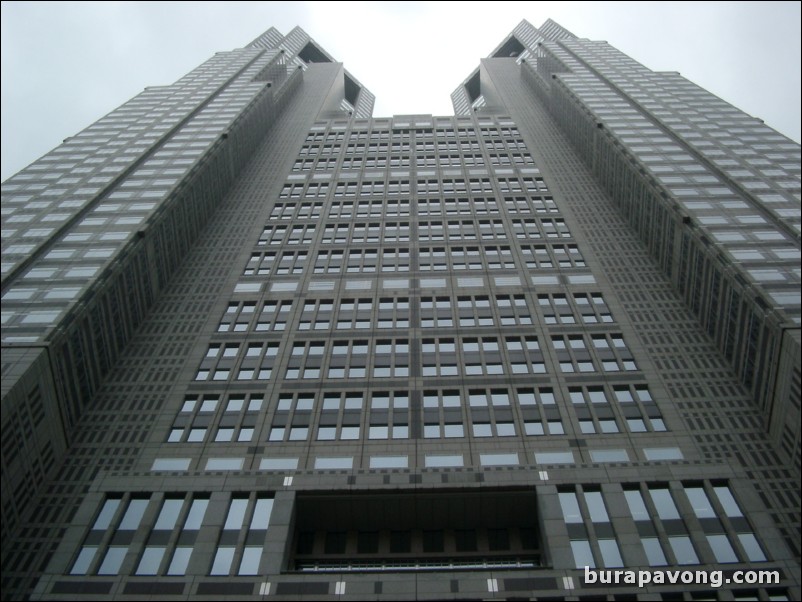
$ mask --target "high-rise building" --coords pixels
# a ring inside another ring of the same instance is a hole
[[[455,116],[407,115],[372,119],[373,95],[303,31],[268,31],[242,49],[219,53],[171,86],[149,88],[2,184],[2,597],[46,599],[128,598],[342,599],[799,599],[800,591],[800,146],[676,74],[652,72],[607,44],[578,38],[550,20],[538,29],[524,20],[452,94]],[[585,568],[655,570],[651,584],[586,583]]]

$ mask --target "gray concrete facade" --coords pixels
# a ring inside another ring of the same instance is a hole
[[[219,54],[175,84],[143,93],[3,184],[3,358],[3,595],[16,599],[601,599],[686,600],[796,599],[800,596],[799,146],[673,74],[654,74],[606,44],[580,39],[550,20],[538,29],[523,21],[453,93],[455,116],[409,115],[372,118],[373,94],[298,27],[285,36],[272,28],[242,49]],[[585,584],[584,566],[600,569],[722,571],[733,579],[727,584]],[[735,571],[767,571],[779,576],[775,584],[735,583]]]

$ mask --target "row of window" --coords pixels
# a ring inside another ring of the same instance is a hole
[[[385,162],[396,160],[400,162],[409,161],[411,154],[427,153],[426,158],[436,152],[440,156],[453,156],[461,153],[469,157],[474,156],[482,150],[477,139],[454,141],[439,140],[435,141],[416,141],[413,147],[409,139],[394,134],[393,142],[372,144],[360,143],[330,143],[306,144],[299,150],[299,160],[294,167],[294,171],[302,171],[310,169],[304,158],[309,157],[330,156],[343,157],[343,165],[350,161],[352,166],[366,165],[369,160],[374,160],[374,166],[379,167],[381,160]],[[532,164],[526,160],[529,156],[525,145],[522,140],[509,139],[505,140],[484,140],[486,148],[491,151],[502,151],[508,156],[520,157],[520,164]],[[424,161],[415,165],[422,166],[432,166],[432,163]],[[460,163],[449,162],[444,165],[460,166]],[[497,153],[490,153],[491,157]]]
[[[432,221],[420,221],[418,225],[418,241],[425,242],[476,240],[507,240],[511,238],[524,239],[557,238],[570,238],[571,234],[562,218],[542,218],[538,220],[529,217],[528,219],[511,219],[512,232],[508,231],[506,224],[500,220],[480,220],[476,223],[472,220]]]
[[[535,321],[524,294],[500,295],[478,295],[422,297],[419,303],[420,328],[437,328],[530,325]],[[349,298],[338,300],[330,298],[307,299],[303,302],[301,315],[298,319],[297,330],[338,330],[386,328],[410,328],[410,300],[406,297],[382,297],[378,299],[368,298]],[[548,294],[543,293],[536,296],[544,324],[610,323],[614,321],[601,293]],[[217,328],[217,332],[276,331],[286,330],[292,308],[293,300],[268,300],[263,302],[251,301],[230,302]]]
[[[410,250],[406,248],[379,248],[318,250],[312,266],[313,274],[397,272],[408,272],[410,268]],[[418,270],[423,271],[443,271],[517,269],[511,246],[460,247],[423,247],[418,250]],[[253,252],[243,272],[243,276],[250,276],[302,274],[308,263],[309,254],[306,250]],[[520,250],[528,269],[574,268],[587,266],[576,244],[543,245],[521,245]]]
[[[321,242],[325,244],[336,244],[410,242],[410,222],[357,222],[357,223],[324,224]],[[418,224],[418,240],[425,242],[435,242],[449,240],[507,240],[511,237],[504,222],[500,220],[455,220],[446,222],[439,221],[433,222],[423,221]],[[572,235],[561,218],[543,218],[539,220],[528,219],[513,219],[511,223],[514,239],[568,238]],[[315,224],[290,226],[286,225],[267,225],[257,243],[258,246],[276,246],[310,244],[314,241],[317,228]]]
[[[462,178],[417,179],[416,188],[419,194],[445,194],[490,193],[494,192],[490,178],[477,178],[466,180]],[[383,196],[387,194],[409,194],[411,181],[407,180],[393,180],[387,181],[381,180],[371,180],[336,182],[334,190],[334,197],[350,196]],[[327,196],[330,188],[330,182],[313,180],[308,182],[286,182],[279,194],[279,199],[319,198]],[[520,178],[508,178],[502,177],[495,179],[501,193],[520,193],[525,191],[536,194],[547,193],[548,189],[542,178],[525,176]]]
[[[728,486],[724,484],[695,483],[672,489],[666,485],[633,486],[625,488],[623,492],[631,517],[635,522],[643,552],[643,561],[629,558],[629,565],[647,564],[652,567],[709,563],[765,562],[767,558]],[[598,488],[584,487],[580,491],[570,488],[560,491],[558,495],[577,568],[594,567],[616,568],[625,566],[617,540],[617,536],[607,511],[609,502]],[[700,529],[689,529],[687,522],[692,515],[697,519]],[[681,513],[678,504],[684,508]]]
[[[511,390],[504,388],[457,390],[426,390],[422,397],[422,433],[424,438],[457,438],[466,436],[466,423],[473,437],[564,435],[563,416],[551,387],[525,388]],[[370,440],[409,438],[412,419],[408,390],[370,393],[369,400],[362,392],[300,393],[281,393],[273,410],[267,441],[305,441],[315,432],[317,440],[355,440],[364,437]],[[666,426],[661,413],[645,385],[616,385],[610,392],[601,386],[571,386],[567,391],[578,426],[577,431],[583,434],[618,433],[624,424],[629,432],[666,431]],[[214,442],[250,442],[265,420],[260,413],[265,402],[262,396],[239,394],[230,396],[223,405],[219,395],[188,396],[175,418],[167,442],[204,442],[213,435]]]
[[[410,217],[410,202],[407,198],[403,200],[378,200],[354,202],[348,201],[328,204],[325,216],[335,219],[350,219],[354,217],[372,218],[399,217]],[[323,201],[298,203],[290,202],[276,202],[268,219],[272,220],[319,220],[324,214],[324,205]]]
[[[108,495],[102,504],[69,569],[71,575],[116,575],[120,574],[182,576],[188,574],[208,574],[213,576],[258,575],[263,571],[262,562],[273,503],[271,495],[254,493],[234,494],[223,504],[211,505],[209,493],[140,496],[124,494]],[[766,562],[767,556],[727,483],[699,482],[672,487],[666,484],[624,485],[623,496],[631,519],[638,533],[642,554],[633,548],[622,554],[619,535],[608,511],[611,493],[596,486],[561,487],[558,497],[576,568],[687,565],[710,563]],[[210,566],[199,566],[193,554],[200,530],[211,527],[218,530],[217,542]],[[209,507],[225,509],[224,515],[214,516]],[[133,543],[138,532],[144,535],[142,545]],[[489,466],[494,461],[490,453],[486,459]],[[615,524],[621,525],[625,518],[618,517]],[[325,553],[339,553],[332,547]]]
[[[69,571],[70,575],[116,575],[120,574],[181,576],[191,572],[190,565],[200,529],[209,523],[210,498],[208,494],[199,494],[191,496],[168,496],[160,500],[158,495],[150,497],[109,496],[104,502]],[[230,501],[211,566],[201,570],[211,575],[258,575],[273,503],[272,497],[251,495],[243,497],[235,496]],[[132,543],[135,533],[144,526],[150,527],[143,549],[135,551]],[[152,526],[144,524],[144,517],[151,517],[156,507],[160,507]],[[245,542],[240,543],[243,531]]]
[[[500,339],[496,337],[426,338],[420,342],[422,376],[456,376],[546,373],[546,361],[537,336],[507,336]],[[296,341],[292,345],[284,378],[289,380],[319,378],[365,378],[369,373],[374,377],[409,377],[410,356],[409,341],[405,339],[364,339],[366,340]],[[562,373],[638,371],[638,367],[621,334],[608,334],[551,335],[550,339],[559,369]],[[271,378],[279,352],[279,342],[211,343],[196,374],[195,381],[226,381],[236,374],[236,380],[266,380]]]
[[[389,200],[383,201],[378,200],[364,201],[335,201],[327,205],[322,202],[276,202],[270,215],[271,220],[305,220],[326,218],[335,219],[402,217],[410,217],[410,200]],[[484,197],[455,199],[419,199],[417,214],[425,217],[462,215],[467,216],[495,215],[501,213],[500,206],[496,199]],[[503,206],[509,214],[555,214],[560,212],[550,195],[541,197],[504,197]]]
[[[503,206],[508,214],[552,214],[560,213],[551,196],[545,195],[543,196],[512,196],[504,197],[502,205],[497,202],[495,198],[489,197],[480,197],[453,199],[442,199],[422,198],[417,201],[417,215],[423,217],[469,215],[492,215],[501,214],[501,206]]]
[[[410,252],[408,248],[366,248],[368,249],[332,250],[322,250],[317,253],[313,267],[313,273],[317,274],[348,273],[374,273],[378,271],[384,272],[409,271],[410,267]]]
[[[370,129],[360,129],[361,125],[357,122],[348,133],[349,144],[369,140],[375,142],[398,139],[410,141],[412,133],[418,140],[431,140],[446,141],[457,138],[475,140],[479,134],[474,127],[471,119],[457,118],[456,122],[449,118],[437,118],[435,127],[430,123],[424,125],[416,122],[416,127],[409,129],[409,124],[400,125],[396,123],[389,130],[387,120],[374,120],[374,127]],[[482,120],[480,132],[483,138],[514,141],[519,139],[520,133],[514,123],[507,116],[501,125],[490,119]],[[307,135],[305,143],[340,142],[344,140],[345,132],[336,127],[327,132],[321,131],[326,125],[319,122]]]
[[[587,449],[581,452],[567,451],[539,451],[532,454],[534,465],[545,468],[552,467],[562,468],[577,463],[576,454],[580,455],[582,462],[597,464],[624,464],[643,461],[651,462],[680,461],[685,458],[679,447],[644,447],[639,449],[609,448]],[[196,469],[210,472],[241,471],[250,466],[249,470],[285,472],[298,470],[300,460],[297,456],[263,457],[258,462],[252,457],[239,457],[228,455],[221,457],[207,457],[202,461],[198,459]],[[359,459],[355,460],[354,456],[314,456],[304,455],[309,470],[351,470],[358,467]],[[475,453],[475,458],[468,458],[468,466],[522,466],[521,455],[518,451],[501,451],[497,453]],[[406,455],[371,455],[364,458],[363,469],[410,468],[410,458]],[[423,454],[421,468],[460,468],[466,466],[464,454],[442,454]],[[196,458],[171,456],[154,459],[150,470],[156,472],[188,472]],[[280,451],[280,445],[271,451]]]
[[[353,156],[359,151],[358,147],[350,150],[354,153],[342,156],[341,170],[360,170],[410,167],[413,165],[418,168],[484,167],[486,163],[483,154],[468,151],[462,154],[455,152],[448,153],[449,147],[443,148],[444,154],[417,155],[414,159],[414,164],[409,154],[386,154],[388,148],[366,149],[373,153],[366,156]],[[303,157],[313,158],[298,158],[293,165],[292,171],[331,171],[337,167],[339,157],[331,155],[334,147],[329,147],[324,153],[322,148],[305,147]],[[534,166],[534,161],[522,144],[510,144],[508,148],[488,143],[488,147],[508,152],[502,154],[496,153],[489,153],[489,164],[493,166]],[[411,149],[408,144],[394,145],[393,153],[409,153]],[[525,152],[514,152],[518,148]]]

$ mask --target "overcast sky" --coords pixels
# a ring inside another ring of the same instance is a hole
[[[451,114],[450,93],[524,17],[537,27],[550,17],[580,37],[607,41],[653,70],[676,71],[798,142],[800,138],[800,2],[466,2],[462,3],[410,2],[353,3],[347,2],[143,2],[2,2],[2,181],[141,91],[145,86],[170,84],[218,51],[242,47],[272,25],[284,33],[298,24],[377,96],[374,117],[411,113]]]

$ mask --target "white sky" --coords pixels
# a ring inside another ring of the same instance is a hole
[[[678,72],[798,142],[800,138],[800,2],[457,2],[391,2],[369,3],[333,2],[2,2],[2,166],[1,181],[140,92],[146,86],[170,84],[219,51],[242,47],[272,25],[285,34],[298,24],[377,96],[374,117],[411,113],[452,114],[450,93],[524,17],[537,27],[550,17],[580,37],[606,41],[652,69]]]

